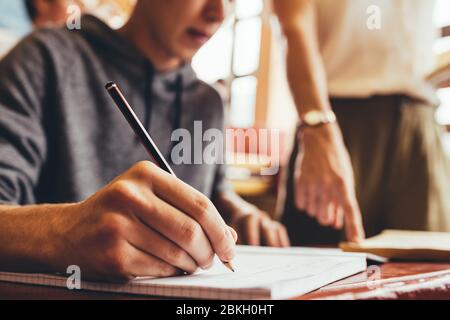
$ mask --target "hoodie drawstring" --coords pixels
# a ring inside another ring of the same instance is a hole
[[[172,126],[173,130],[180,128],[181,124],[181,117],[182,103],[183,81],[183,76],[179,73],[176,78],[175,85],[175,92],[176,90],[175,98],[173,106],[172,121]]]
[[[178,73],[175,80],[175,83],[167,84],[167,89],[171,91],[175,91],[175,96],[170,115],[171,119],[172,130],[175,130],[181,127],[182,105],[183,83],[183,75],[180,73]],[[153,66],[148,61],[147,70],[148,70],[145,78],[144,101],[145,105],[144,116],[144,126],[147,131],[150,132],[154,94],[153,86],[154,82],[155,72]],[[167,158],[171,163],[171,152],[173,148],[176,144],[176,142],[172,142]],[[139,143],[138,139],[136,143]]]
[[[175,85],[175,99],[173,104],[171,116],[172,124],[172,130],[178,130],[181,126],[182,103],[183,83],[183,77],[181,73],[179,73],[176,78]],[[173,164],[171,154],[172,150],[178,142],[172,141],[170,149],[166,158]]]

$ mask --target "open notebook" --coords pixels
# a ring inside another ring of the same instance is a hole
[[[219,299],[237,300],[242,299],[286,299],[302,295],[339,280],[365,270],[366,266],[366,256],[361,254],[344,253],[334,250],[306,249],[282,249],[249,247],[239,246],[234,261],[236,272],[232,273],[217,260],[212,269],[192,275],[168,278],[138,278],[126,284],[116,284],[81,281],[82,289],[88,290],[158,296],[186,298]],[[66,287],[66,278],[52,275],[34,274],[0,273],[0,281],[4,281],[51,286]]]
[[[386,230],[379,235],[372,238],[367,239],[360,243],[342,243],[341,247],[344,251],[351,252],[363,252],[375,254],[384,257],[392,259],[450,262],[450,233],[427,232],[413,231]]]

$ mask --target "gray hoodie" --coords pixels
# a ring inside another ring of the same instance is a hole
[[[203,131],[212,128],[223,129],[223,107],[219,94],[209,86],[199,80],[189,65],[168,74],[156,73],[150,62],[145,58],[125,39],[101,21],[91,16],[84,16],[79,32],[65,29],[41,30],[34,33],[24,40],[7,56],[0,62],[0,202],[12,204],[58,203],[82,201],[140,160],[150,160],[148,155],[135,137],[131,129],[104,89],[104,85],[110,80],[117,83],[163,153],[168,159],[172,148],[171,135],[174,128],[185,128],[193,134],[194,121],[202,121]],[[177,176],[209,197],[224,189],[223,166],[213,164],[187,165],[172,166]]]

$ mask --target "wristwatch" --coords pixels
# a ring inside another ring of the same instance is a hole
[[[331,110],[320,111],[314,110],[316,111],[310,111],[305,114],[301,118],[300,129],[318,127],[327,124],[337,123],[337,119],[335,113]]]

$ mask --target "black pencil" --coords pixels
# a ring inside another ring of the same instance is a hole
[[[116,84],[112,82],[108,82],[105,87],[109,94],[128,122],[144,147],[160,168],[169,173],[175,176],[175,174],[148,133],[145,129],[137,116],[129,104]]]
[[[105,87],[111,97],[124,116],[131,127],[148,153],[154,160],[161,169],[176,177],[174,172],[156,145],[147,131],[142,124],[130,105],[127,101],[117,85],[113,82],[108,82]],[[231,262],[221,262],[229,269],[234,272],[234,269]]]

